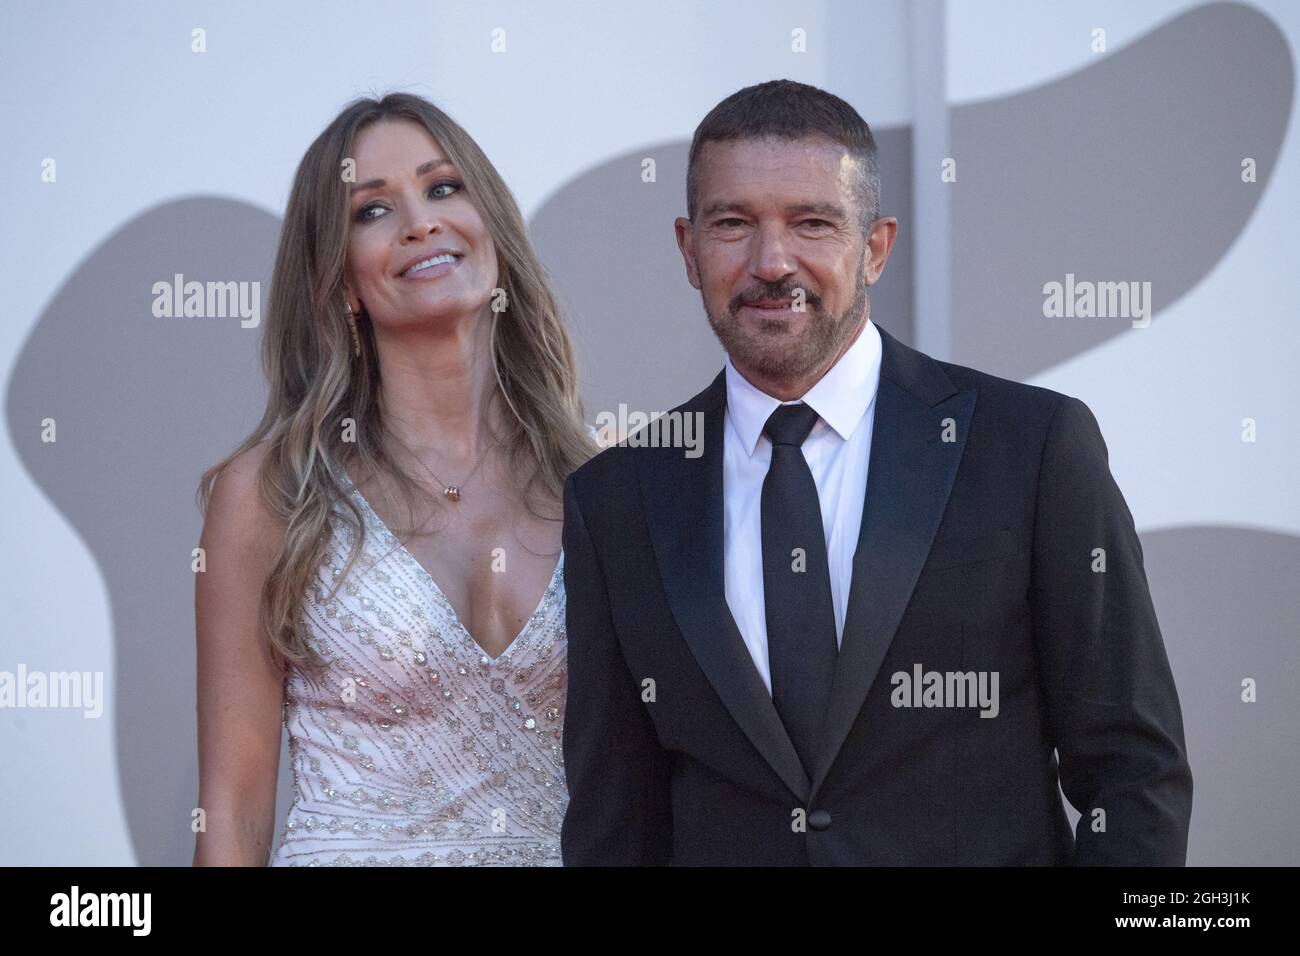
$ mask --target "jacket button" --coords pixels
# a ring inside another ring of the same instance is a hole
[[[832,820],[830,813],[824,809],[819,808],[811,811],[808,817],[808,823],[814,830],[823,831],[830,827]]]

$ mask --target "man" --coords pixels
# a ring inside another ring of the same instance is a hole
[[[742,90],[720,103],[697,128],[689,155],[688,217],[675,223],[686,271],[729,358],[714,383],[674,412],[704,415],[703,453],[694,458],[673,447],[611,447],[574,472],[564,488],[569,685],[563,745],[571,800],[561,836],[565,864],[807,865],[864,864],[1184,864],[1192,787],[1177,696],[1151,602],[1134,522],[1108,469],[1106,448],[1092,413],[1076,399],[932,359],[901,344],[870,320],[868,290],[884,270],[898,223],[880,216],[875,144],[865,121],[842,99],[803,84],[777,80]],[[1071,834],[1057,782],[1082,818]]]

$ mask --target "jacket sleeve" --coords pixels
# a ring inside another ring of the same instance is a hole
[[[669,755],[661,748],[634,675],[630,672],[615,632],[604,575],[578,501],[574,476],[570,476],[564,488],[564,576],[567,600],[568,682],[563,738],[565,772],[570,800],[562,826],[561,847],[564,865],[658,865],[670,862],[672,839]]]
[[[1075,865],[1184,865],[1193,791],[1179,702],[1149,591],[1141,545],[1130,512],[1110,472],[1107,449],[1095,418],[1084,402],[1067,397],[1058,405],[1048,429],[1038,480],[1031,589],[1034,643],[1048,720],[1058,754],[1062,791],[1081,816],[1076,829]]]

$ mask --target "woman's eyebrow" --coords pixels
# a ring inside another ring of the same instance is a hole
[[[350,193],[354,195],[367,190],[384,187],[387,183],[385,179],[380,178],[370,180],[364,183],[351,185]],[[416,176],[420,176],[440,167],[453,165],[449,159],[439,159],[437,160],[430,160],[420,165],[416,170]]]

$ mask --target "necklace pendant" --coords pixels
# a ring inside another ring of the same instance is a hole
[[[450,500],[454,502],[459,501],[461,496],[460,489],[455,486],[449,486],[444,489],[445,496]]]

